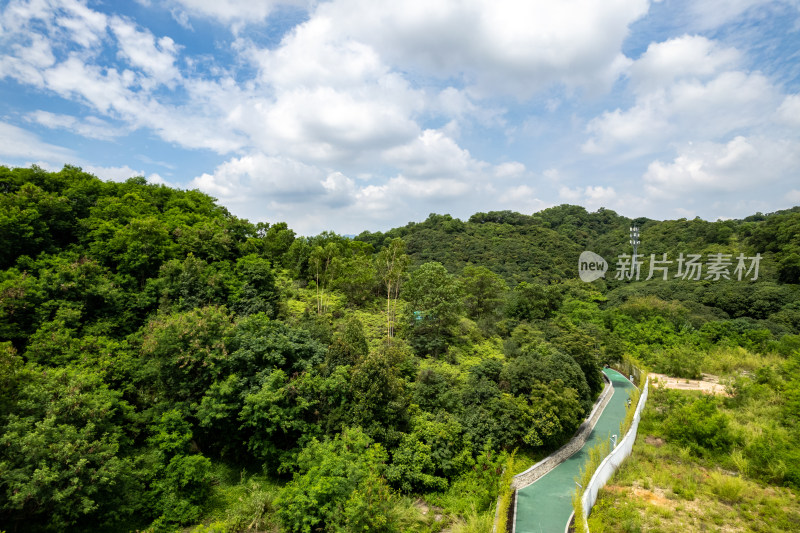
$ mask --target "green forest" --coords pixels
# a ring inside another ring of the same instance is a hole
[[[329,232],[302,237],[281,221],[252,223],[236,217],[206,194],[147,183],[143,177],[108,183],[69,165],[58,172],[0,166],[0,531],[165,531],[223,532],[492,531],[498,495],[509,479],[569,441],[604,386],[600,369],[625,362],[679,378],[718,375],[730,394],[716,397],[657,390],[645,413],[634,454],[615,484],[660,486],[658,455],[684,467],[685,483],[664,488],[675,501],[701,502],[704,495],[728,507],[707,519],[718,527],[732,511],[747,531],[783,531],[800,519],[800,208],[729,221],[628,219],[610,210],[561,205],[528,215],[508,211],[477,213],[465,221],[438,213],[400,228],[348,237]],[[593,531],[641,531],[681,519],[680,512],[654,517],[645,507],[614,505],[605,492],[590,520]],[[729,258],[726,275],[678,276],[678,257]],[[631,253],[629,230],[634,223],[640,228],[641,279],[614,276],[618,256]],[[578,257],[585,249],[600,254],[610,265],[605,277],[587,284],[578,278]],[[672,261],[669,272],[648,277],[653,258]],[[743,496],[757,489],[769,492],[758,505]],[[737,257],[749,258],[743,279],[736,278]],[[715,477],[707,490],[701,471]]]

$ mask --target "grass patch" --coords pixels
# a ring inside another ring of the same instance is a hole
[[[491,533],[493,529],[494,511],[487,511],[480,513],[472,511],[465,519],[457,519],[450,529],[450,533]]]
[[[214,477],[220,481],[213,486],[203,523],[190,530],[196,533],[275,532],[281,531],[275,513],[274,501],[280,488],[278,483],[262,475],[249,475],[244,471],[240,472],[225,464],[217,463],[214,466]]]
[[[673,411],[689,402],[698,401],[699,395],[672,391],[668,392],[652,390],[645,408],[632,454],[600,493],[588,521],[592,533],[651,531],[682,533],[689,531],[718,531],[765,532],[796,531],[800,518],[800,498],[796,489],[772,485],[762,480],[746,477],[754,468],[750,459],[738,447],[728,454],[705,453],[698,455],[689,448],[669,439],[663,425]],[[746,446],[770,424],[769,417],[762,421],[753,413],[772,414],[772,408],[767,404],[775,399],[770,394],[743,403],[731,400],[729,405],[720,404],[720,409],[737,422],[732,429],[742,436],[741,442]]]

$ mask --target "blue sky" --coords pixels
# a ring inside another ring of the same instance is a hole
[[[561,203],[610,208],[628,217],[732,219],[800,204],[800,1],[748,0],[602,0],[434,0],[374,1],[134,0],[123,2],[80,0],[0,0],[0,164],[58,169],[70,163],[105,179],[122,180],[134,175],[181,188],[197,188],[215,197],[235,214],[256,221],[285,221],[299,233],[382,231],[441,212],[465,219],[475,212],[509,209],[528,214]]]

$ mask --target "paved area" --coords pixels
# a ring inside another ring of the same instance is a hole
[[[694,380],[671,377],[663,374],[649,373],[653,386],[682,390],[699,390],[707,393],[719,395],[731,396],[726,390],[725,386],[719,383],[719,378],[708,374],[703,374],[703,380]]]
[[[610,369],[602,370],[609,378],[614,388],[611,399],[598,420],[585,445],[576,453],[531,485],[518,491],[517,502],[516,533],[563,533],[572,512],[572,496],[576,486],[574,480],[579,474],[580,469],[588,457],[588,450],[604,439],[609,439],[611,434],[619,434],[619,424],[624,419],[629,390],[634,386],[620,373]]]

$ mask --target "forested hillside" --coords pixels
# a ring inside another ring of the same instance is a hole
[[[134,177],[123,183],[104,182],[69,165],[59,172],[0,168],[0,531],[393,531],[490,530],[502,476],[523,469],[569,440],[602,388],[600,367],[626,359],[675,376],[694,377],[705,371],[730,377],[732,398],[677,405],[664,433],[698,457],[721,458],[734,451],[747,462],[746,477],[777,486],[800,487],[797,414],[800,410],[800,209],[715,223],[700,220],[632,221],[606,209],[592,214],[577,206],[558,206],[529,216],[510,212],[477,213],[465,222],[442,214],[383,233],[364,233],[352,240],[332,233],[303,238],[279,221],[255,224],[235,217],[202,192],[176,190]],[[642,255],[732,255],[760,259],[757,279],[705,279],[649,279],[615,279],[615,258],[630,251],[628,232],[633,221],[641,227]],[[578,256],[586,249],[602,255],[611,264],[605,278],[587,284],[578,279]],[[764,402],[760,415],[738,419],[728,411],[749,402]],[[720,423],[691,433],[668,429],[712,416]]]

